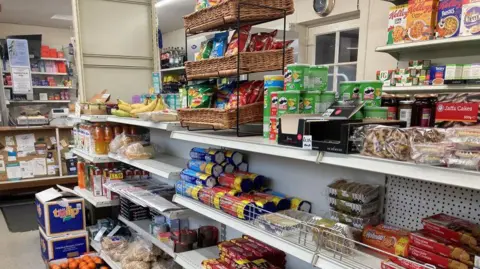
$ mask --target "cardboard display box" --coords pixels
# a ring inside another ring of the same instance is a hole
[[[87,231],[83,231],[79,233],[69,234],[64,235],[59,237],[51,237],[47,236],[41,227],[39,227],[40,239],[40,246],[43,260],[47,263],[52,260],[56,260],[60,259],[76,257],[82,255],[89,250],[89,243]]]
[[[50,237],[55,236],[60,236],[77,232],[82,232],[86,230],[85,208],[84,199],[76,196],[74,192],[66,188],[62,188],[64,192],[60,192],[53,188],[51,188],[36,194],[37,220],[45,235]]]

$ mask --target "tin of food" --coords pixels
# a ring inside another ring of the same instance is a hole
[[[311,65],[309,69],[308,79],[309,81],[309,88],[306,90],[313,91],[326,91],[328,82],[328,68],[327,66],[323,66]]]
[[[185,181],[190,183],[204,186],[208,187],[212,187],[216,185],[217,181],[216,178],[210,175],[194,171],[195,170],[187,169],[183,169],[181,173],[180,174],[180,178]]]
[[[278,94],[280,91],[274,91],[276,92],[271,92],[269,93],[270,97],[270,116],[272,117],[276,117],[278,114],[278,103],[279,99]]]
[[[353,99],[361,99],[360,96],[360,85],[358,82],[354,81],[348,81],[344,82],[340,82],[340,97],[339,97],[341,101],[347,101]]]
[[[254,203],[257,208],[257,212],[256,210],[257,215],[260,214],[265,214],[270,213],[277,212],[277,207],[273,201],[269,201],[263,198],[252,194],[243,193],[239,195],[239,197],[245,200],[247,200],[253,203]]]
[[[252,220],[257,216],[256,211],[257,211],[256,206],[254,202],[240,197],[230,196],[224,196],[220,198],[220,209],[226,213],[241,219],[248,220]]]
[[[302,91],[300,94],[301,98],[303,101],[303,107],[302,114],[318,114],[320,110],[320,97],[322,92],[320,91]]]
[[[240,164],[243,160],[243,154],[239,152],[235,151],[227,150],[224,152],[227,162],[228,162],[236,166],[236,165]]]
[[[203,202],[205,204],[215,208],[220,209],[220,198],[226,195],[233,196],[235,196],[240,193],[240,192],[234,189],[226,187],[221,186],[217,186],[209,189],[203,189],[199,194],[199,200]]]
[[[223,152],[219,150],[215,149],[203,148],[195,147],[191,149],[190,153],[190,157],[193,159],[200,160],[208,162],[214,162],[218,164],[220,164],[225,160],[225,156]]]
[[[295,91],[299,91],[304,90],[306,76],[308,76],[310,65],[302,64],[290,64],[286,66],[286,71],[284,74],[284,78],[285,90],[288,91],[292,90]]]
[[[264,88],[276,87],[280,87],[283,91],[284,85],[284,76],[280,75],[265,75],[264,78]]]
[[[235,167],[234,165],[229,163],[226,161],[224,161],[224,162],[220,164],[223,168],[223,172],[226,173],[233,173],[235,171]]]
[[[281,116],[285,114],[298,114],[299,112],[300,95],[300,91],[286,91],[282,92],[277,92],[278,100],[278,116]]]
[[[259,192],[255,192],[252,194],[258,197],[264,198],[265,200],[274,202],[276,206],[278,211],[290,209],[291,205],[291,201],[287,198],[284,198],[277,196],[265,193]]]
[[[248,172],[248,163],[244,162],[242,162],[236,166],[237,170],[244,172]]]
[[[183,181],[180,180],[176,182],[175,187],[176,193],[188,197],[192,198],[196,200],[199,200],[199,193],[201,189],[202,191],[203,186],[198,185]]]
[[[265,177],[264,176],[252,173],[249,173],[245,171],[236,171],[235,173],[236,175],[240,175],[249,178],[253,183],[253,188],[257,190],[261,189],[263,186],[265,179]]]
[[[187,162],[187,167],[192,170],[203,173],[211,175],[215,177],[218,177],[222,172],[223,174],[223,167],[220,165],[212,162],[208,162],[199,160],[189,160],[188,164]]]
[[[291,200],[291,205],[290,209],[293,209],[301,211],[310,213],[311,211],[311,202],[303,200],[304,199],[294,197],[290,197],[285,194],[268,189],[263,191],[265,192],[264,193],[270,194],[276,196],[289,199]]]
[[[380,81],[362,81],[358,82],[360,86],[359,88],[360,92],[360,100],[365,102],[365,106],[374,106],[378,107],[381,106],[381,100],[383,83]]]
[[[246,176],[245,175],[241,175],[224,173],[223,174],[219,176],[218,181],[220,185],[238,190],[244,192],[248,192],[252,190],[254,185],[252,180]]]

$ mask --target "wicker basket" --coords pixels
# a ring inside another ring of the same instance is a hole
[[[207,59],[199,61],[185,63],[186,73],[188,79],[198,79],[216,77],[225,77],[237,75],[237,55],[234,55],[221,58]],[[240,53],[240,74],[244,74],[256,72],[262,72],[279,70],[283,70],[283,49],[278,50],[253,52],[246,52]],[[293,48],[288,48],[285,53],[285,65],[294,63]]]
[[[184,26],[188,34],[194,34],[207,31],[225,29],[236,24],[237,18],[238,6],[240,2],[245,3],[240,6],[240,19],[242,23],[255,23],[271,21],[278,19],[283,18],[284,14],[283,10],[285,10],[287,16],[294,13],[294,0],[228,0],[215,6],[203,9],[188,15],[184,17]],[[261,7],[257,5],[267,6],[272,8]]]
[[[185,108],[183,109],[178,109],[177,112],[182,126],[192,126],[205,125],[212,126],[217,129],[227,129],[236,127],[237,115],[237,109],[227,109],[207,108],[199,109]],[[242,124],[262,121],[263,113],[263,101],[258,103],[250,104],[242,106],[239,109],[240,118],[238,123]]]

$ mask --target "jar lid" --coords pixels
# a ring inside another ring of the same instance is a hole
[[[415,102],[411,100],[402,100],[401,102],[400,100],[400,104],[412,104]]]

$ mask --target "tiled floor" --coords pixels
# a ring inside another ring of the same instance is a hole
[[[5,220],[1,211],[0,212],[0,268],[11,269],[46,269],[45,265],[41,257],[39,242],[39,234],[38,230],[20,233],[10,233],[6,224]]]

